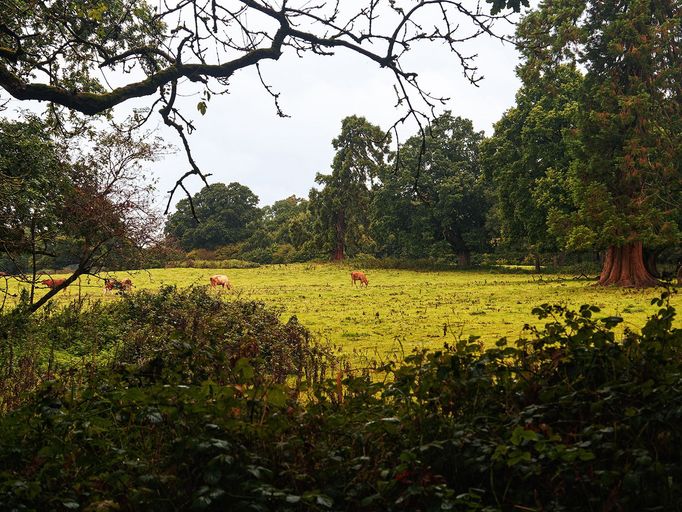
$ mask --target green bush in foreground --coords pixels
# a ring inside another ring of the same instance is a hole
[[[280,383],[291,377],[297,382],[319,380],[336,365],[328,350],[311,342],[309,332],[292,316],[286,324],[280,321],[278,312],[257,301],[223,301],[221,295],[204,287],[179,290],[171,285],[154,292],[145,291],[123,295],[120,300],[109,303],[76,301],[62,308],[48,308],[28,317],[21,306],[0,317],[0,413],[17,407],[43,382],[55,381],[70,388],[72,394],[79,395],[79,390],[111,375],[128,377],[130,385],[142,386],[156,382],[198,384],[210,378],[221,385],[232,379],[232,368],[237,360],[248,357],[260,377]]]
[[[411,354],[402,365],[382,368],[384,380],[345,373],[342,384],[333,379],[309,386],[305,400],[296,398],[305,385],[269,376],[263,358],[240,358],[199,375],[188,371],[187,361],[172,351],[163,356],[163,371],[151,372],[148,358],[100,370],[90,386],[75,394],[63,381],[46,384],[31,402],[0,419],[0,503],[3,510],[425,510],[490,511],[681,510],[682,494],[682,331],[671,327],[675,312],[663,296],[658,302],[659,309],[638,334],[627,330],[623,340],[616,340],[613,330],[621,318],[594,319],[597,307],[583,305],[578,312],[547,304],[533,311],[547,322],[542,330],[528,329],[528,337],[511,344],[501,339],[495,348],[484,350],[472,339],[438,351]],[[156,300],[165,305],[148,311],[173,313],[172,292],[166,297],[146,297],[145,306]],[[144,310],[139,325],[154,321]]]

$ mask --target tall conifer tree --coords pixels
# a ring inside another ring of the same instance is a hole
[[[379,174],[380,169],[385,165],[385,161],[391,139],[381,128],[368,122],[364,117],[350,116],[343,119],[341,134],[331,142],[336,152],[332,165],[332,173],[328,175],[318,173],[315,181],[325,187],[320,191],[311,190],[310,199],[310,208],[317,221],[316,226],[317,236],[321,246],[330,251],[333,260],[341,260],[345,258],[348,248],[359,248],[368,237],[369,209],[372,182]]]
[[[544,71],[568,60],[578,62],[585,70],[576,138],[579,142],[572,168],[573,190],[577,212],[554,221],[566,227],[568,244],[577,249],[591,246],[607,250],[599,284],[641,287],[655,285],[657,281],[645,263],[642,247],[654,249],[680,243],[680,199],[682,193],[682,4],[677,0],[555,0],[545,2],[524,20],[518,32],[530,65]]]

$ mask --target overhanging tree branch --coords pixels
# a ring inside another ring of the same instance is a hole
[[[444,43],[455,56],[467,79],[475,85],[480,78],[471,56],[460,52],[459,44],[484,34],[496,37],[492,26],[499,21],[508,21],[508,14],[495,14],[503,9],[518,11],[528,0],[488,0],[492,12],[485,12],[479,4],[470,9],[462,2],[450,0],[359,0],[355,2],[323,1],[312,3],[303,0],[274,3],[264,0],[235,0],[228,2],[209,0],[164,1],[157,6],[135,0],[101,0],[100,9],[76,9],[77,3],[35,1],[30,10],[16,0],[0,0],[4,19],[0,23],[0,87],[15,99],[47,101],[88,116],[102,113],[132,99],[157,95],[165,105],[160,111],[165,123],[177,132],[185,148],[192,171],[188,174],[205,178],[192,158],[187,139],[190,123],[166,96],[179,87],[199,83],[208,92],[212,80],[225,87],[237,71],[278,59],[287,51],[303,54],[331,55],[338,50],[350,52],[390,70],[397,80],[398,106],[406,111],[397,115],[404,120],[411,117],[420,121],[433,116],[434,105],[444,101],[423,88],[414,71],[403,67],[403,57],[419,44]],[[278,114],[283,114],[277,102],[278,96],[263,82],[266,89],[274,98]],[[415,102],[425,105],[430,114],[422,113]]]

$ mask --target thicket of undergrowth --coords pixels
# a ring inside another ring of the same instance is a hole
[[[122,374],[129,371],[145,376],[145,384],[158,379],[193,384],[212,379],[221,384],[232,378],[232,368],[237,360],[247,357],[258,372],[277,382],[293,377],[298,382],[320,380],[338,365],[330,350],[312,342],[307,330],[293,316],[284,324],[279,317],[279,312],[256,301],[223,301],[219,295],[202,286],[181,290],[167,285],[159,291],[123,295],[120,301],[108,302],[76,301],[62,308],[48,307],[30,316],[21,302],[17,308],[0,316],[0,412],[13,409],[30,397],[35,388],[47,381],[68,382],[74,393],[111,373]]]
[[[305,344],[304,330],[294,321],[281,325],[257,304],[219,304],[206,292],[166,289],[158,294],[142,294],[126,299],[109,314],[132,323],[107,364],[98,366],[78,388],[63,376],[43,383],[31,398],[0,419],[0,502],[6,510],[461,510],[575,510],[681,510],[682,491],[682,331],[673,327],[674,310],[663,295],[658,310],[638,333],[627,330],[621,340],[613,334],[620,317],[595,318],[600,310],[587,304],[576,311],[544,304],[533,312],[546,321],[543,329],[526,328],[526,338],[484,349],[475,338],[439,350],[411,353],[402,364],[382,367],[380,377],[349,372],[306,375],[294,351],[274,347],[309,347],[308,357],[324,365],[329,356]],[[21,326],[6,322],[4,343],[14,343]],[[290,353],[292,365],[276,367],[281,356]]]

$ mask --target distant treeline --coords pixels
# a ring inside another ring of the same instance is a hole
[[[165,225],[166,251],[155,263],[173,266],[240,266],[247,262],[266,264],[328,259],[358,258],[369,266],[378,265],[397,266],[399,261],[430,265],[467,267],[471,265],[514,264],[573,268],[576,272],[599,273],[608,245],[597,241],[597,233],[585,222],[580,224],[580,208],[574,192],[566,129],[574,124],[575,102],[569,94],[582,78],[578,72],[567,67],[557,79],[565,94],[555,97],[541,88],[531,99],[527,90],[519,91],[519,105],[506,113],[490,139],[475,131],[471,121],[445,113],[423,134],[412,136],[396,151],[389,151],[390,137],[363,118],[354,116],[343,119],[341,135],[332,142],[337,152],[329,174],[317,174],[316,182],[323,187],[311,189],[308,198],[291,196],[259,209],[258,198],[249,188],[238,183],[210,185],[189,199],[181,200]],[[644,260],[654,275],[673,270],[681,255],[679,245],[661,237],[651,239],[643,249]],[[541,145],[531,131],[542,132],[546,139]],[[602,205],[604,217],[609,209]]]
[[[682,61],[676,52],[681,40],[679,14],[668,4],[641,4],[635,9],[588,9],[579,1],[567,11],[552,3],[543,4],[520,21],[515,35],[522,60],[516,71],[521,83],[514,106],[502,115],[488,139],[467,120],[446,111],[405,140],[392,141],[393,133],[357,115],[343,119],[339,135],[332,142],[335,154],[328,173],[318,173],[307,198],[291,196],[259,209],[257,196],[242,183],[214,184],[179,202],[161,230],[149,209],[148,188],[140,178],[142,166],[164,152],[163,146],[148,138],[137,139],[112,133],[75,141],[48,138],[45,121],[0,122],[0,247],[4,248],[0,271],[20,271],[34,283],[37,269],[76,265],[75,273],[93,273],[100,269],[180,264],[189,266],[236,260],[257,263],[277,263],[355,257],[435,262],[464,267],[482,262],[544,265],[584,264],[590,273],[600,270],[600,284],[640,287],[655,286],[662,269],[672,273],[682,261]]]

